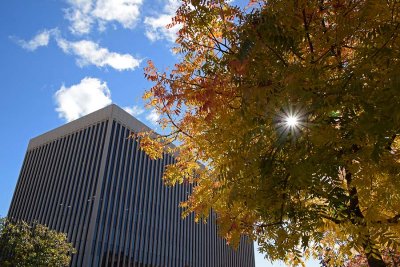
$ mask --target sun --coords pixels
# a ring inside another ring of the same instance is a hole
[[[306,113],[302,109],[294,107],[288,107],[290,108],[281,109],[277,114],[275,120],[275,124],[278,134],[278,139],[282,141],[287,138],[295,140],[300,134],[307,126],[307,117]]]
[[[290,127],[295,127],[297,126],[299,121],[297,120],[299,120],[297,116],[293,115],[289,115],[285,120],[287,126]]]

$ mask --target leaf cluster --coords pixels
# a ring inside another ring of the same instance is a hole
[[[5,267],[10,266],[33,267],[46,266],[68,266],[71,260],[71,256],[75,251],[71,243],[68,243],[66,234],[57,232],[37,223],[30,225],[23,221],[13,222],[3,218],[0,223],[0,265]]]

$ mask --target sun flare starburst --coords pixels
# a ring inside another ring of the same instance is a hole
[[[278,137],[280,140],[288,137],[292,139],[296,139],[302,131],[306,128],[307,124],[307,117],[305,113],[302,109],[298,108],[290,107],[292,108],[281,109],[278,113],[276,117],[276,127],[279,135]]]
[[[298,123],[298,117],[293,115],[289,115],[285,120],[287,126],[290,127],[296,127]]]

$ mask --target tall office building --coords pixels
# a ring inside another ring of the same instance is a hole
[[[65,232],[77,251],[72,259],[71,266],[152,266],[185,267],[189,266],[208,267],[254,267],[253,244],[243,239],[236,251],[226,245],[224,240],[218,237],[216,224],[213,215],[207,224],[196,224],[191,216],[182,221],[178,204],[186,199],[191,190],[191,185],[182,185],[171,188],[163,185],[161,177],[165,166],[173,162],[173,157],[166,155],[161,160],[152,160],[139,149],[138,141],[127,138],[131,133],[150,129],[115,105],[111,105],[30,140],[8,215],[12,219],[38,222],[58,231]]]

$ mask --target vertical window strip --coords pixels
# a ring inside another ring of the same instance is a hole
[[[42,209],[48,205],[49,203],[48,195],[50,192],[49,188],[53,182],[51,178],[50,173],[54,167],[55,161],[55,156],[57,149],[57,140],[56,140],[49,142],[50,148],[50,150],[46,153],[49,153],[49,156],[45,163],[42,174],[40,175],[43,179],[38,192],[36,193],[40,195],[38,201],[36,212],[36,216],[35,216],[37,221],[43,224],[47,224],[47,222],[43,221],[41,217],[42,213]]]
[[[71,241],[71,237],[74,226],[74,220],[75,220],[74,216],[77,206],[81,203],[77,203],[76,201],[80,193],[83,188],[80,185],[81,175],[85,168],[85,156],[88,150],[87,146],[89,137],[91,131],[91,127],[85,129],[81,131],[83,135],[82,141],[78,147],[79,155],[73,170],[71,186],[69,192],[68,200],[67,200],[69,208],[67,210],[64,229],[68,236]]]
[[[38,173],[43,162],[44,155],[43,151],[47,150],[48,146],[49,145],[45,145],[39,148],[37,157],[35,161],[34,167],[31,174],[29,175],[29,179],[30,181],[28,187],[30,190],[27,191],[27,194],[23,204],[23,212],[22,219],[28,222],[31,215],[31,205],[34,200],[34,195],[36,188],[38,180],[37,178],[36,180],[37,173]]]
[[[93,125],[87,128],[87,135],[88,135],[83,158],[82,160],[81,169],[77,179],[78,179],[75,196],[74,196],[72,205],[74,206],[73,213],[71,217],[70,227],[71,228],[71,240],[75,246],[75,247],[79,247],[83,236],[77,236],[77,233],[80,229],[82,218],[84,217],[84,213],[82,211],[87,204],[90,200],[87,195],[88,187],[88,182],[93,178],[88,176],[88,170],[90,169],[93,162],[92,155],[93,147],[95,140],[95,132],[98,125]],[[75,262],[76,257],[74,257]]]
[[[116,197],[115,208],[115,214],[113,215],[114,225],[113,229],[114,233],[114,237],[112,241],[113,245],[111,248],[113,253],[109,256],[112,256],[111,262],[112,262],[114,266],[118,264],[118,258],[120,247],[119,239],[122,219],[122,216],[124,212],[122,202],[123,204],[123,200],[126,190],[126,186],[124,176],[125,166],[127,157],[126,155],[128,143],[128,139],[127,139],[129,131],[124,127],[122,127],[123,131],[122,132],[121,139],[123,150],[121,153],[121,159],[117,170],[116,177],[119,179],[118,184],[118,193]]]
[[[84,173],[82,178],[84,183],[83,185],[82,194],[79,202],[80,204],[77,213],[81,215],[79,215],[75,226],[72,235],[73,240],[76,240],[76,247],[79,252],[78,256],[74,258],[73,265],[79,260],[79,256],[83,254],[81,249],[85,247],[86,239],[86,235],[83,234],[84,228],[88,226],[86,226],[86,221],[87,215],[92,216],[88,211],[89,207],[94,200],[91,192],[93,181],[98,178],[93,175],[94,166],[96,165],[95,154],[96,150],[101,146],[99,141],[101,134],[102,123],[98,123],[92,126],[92,131],[90,135],[91,140],[89,143],[89,155],[87,155],[88,162]]]
[[[78,166],[79,170],[76,175],[76,181],[74,186],[72,199],[71,204],[72,209],[71,214],[69,221],[69,232],[71,237],[71,241],[75,246],[80,245],[80,238],[76,239],[76,231],[78,230],[80,221],[82,216],[81,209],[83,205],[87,202],[87,199],[84,199],[87,186],[87,182],[89,178],[85,176],[85,175],[90,164],[90,153],[92,149],[93,141],[93,132],[96,126],[90,126],[84,130],[86,137],[84,143],[84,147],[82,153],[82,157],[80,161]]]
[[[39,202],[39,208],[37,218],[37,220],[43,224],[48,224],[48,220],[45,220],[46,211],[50,205],[51,199],[52,188],[54,184],[54,179],[53,181],[52,173],[55,169],[54,166],[57,162],[58,153],[61,142],[61,141],[62,140],[58,139],[51,142],[53,148],[50,153],[51,153],[49,161],[47,163],[47,167],[46,165],[47,170],[44,172],[43,176],[45,176],[45,183],[41,193],[39,194],[42,194],[41,198]]]
[[[56,227],[57,231],[65,232],[63,227],[65,218],[64,218],[68,204],[66,201],[66,197],[68,193],[68,188],[71,181],[71,173],[70,175],[71,167],[75,161],[76,155],[76,150],[79,146],[79,142],[81,138],[81,132],[77,132],[71,137],[73,142],[71,149],[68,156],[69,156],[63,170],[62,177],[63,183],[62,181],[60,192],[60,208],[56,216],[57,218]]]
[[[163,228],[164,232],[162,240],[163,247],[162,252],[162,264],[165,266],[169,266],[168,258],[169,242],[169,217],[170,211],[169,206],[170,192],[170,188],[164,185],[164,195],[163,208],[164,212],[163,217]],[[166,159],[166,165],[170,164],[169,163],[169,158],[167,154]]]
[[[183,241],[182,248],[183,248],[182,253],[183,267],[185,267],[188,265],[187,248],[189,247],[188,236],[188,219],[187,216],[184,220],[183,218],[183,227],[182,231],[183,235]],[[182,185],[182,201],[186,201],[187,197],[186,193],[188,189],[188,186],[186,182],[185,181]]]
[[[153,247],[153,243],[150,237],[150,232],[152,232],[153,222],[152,214],[153,206],[154,201],[153,198],[155,194],[154,187],[154,171],[156,160],[153,160],[147,157],[149,161],[149,165],[147,174],[146,178],[148,186],[146,192],[147,190],[147,197],[145,201],[145,211],[144,213],[146,217],[145,220],[145,228],[142,232],[144,233],[143,248],[144,258],[143,263],[150,265],[151,263],[151,255],[153,254],[149,247],[150,243]]]
[[[159,175],[159,170],[161,163],[161,159],[154,160],[153,173],[151,177],[153,181],[152,194],[152,202],[151,204],[152,210],[150,215],[151,219],[150,233],[148,247],[148,251],[151,251],[151,258],[149,263],[153,266],[157,266],[157,255],[158,235],[159,205],[160,187],[160,183],[161,179]]]
[[[157,241],[158,235],[158,222],[159,218],[158,214],[159,214],[158,204],[160,192],[159,191],[159,183],[160,179],[159,174],[159,167],[161,164],[161,159],[157,159],[156,161],[155,159],[154,172],[152,177],[153,181],[152,206],[152,214],[151,212],[152,225],[150,229],[150,236],[151,244],[149,241],[149,246],[148,250],[152,253],[150,264],[155,267],[157,263],[157,251],[158,239]]]
[[[88,153],[86,156],[87,161],[85,165],[85,170],[81,178],[83,184],[81,185],[82,191],[78,201],[79,205],[77,209],[77,213],[72,233],[72,239],[78,252],[78,255],[73,255],[72,262],[71,266],[75,266],[81,255],[83,255],[81,248],[85,247],[86,240],[86,236],[83,235],[82,232],[87,214],[87,208],[93,200],[90,191],[92,183],[95,178],[92,174],[93,166],[95,163],[94,157],[94,153],[99,145],[98,138],[99,140],[99,129],[101,124],[97,122],[97,124],[90,127],[89,128],[90,139],[88,147]]]
[[[61,222],[61,226],[62,232],[68,233],[69,241],[70,239],[70,232],[71,228],[69,226],[69,219],[71,215],[74,208],[72,204],[72,198],[77,181],[77,177],[78,167],[80,163],[82,155],[83,145],[86,139],[86,131],[78,131],[78,139],[76,148],[75,157],[73,162],[69,169],[69,174],[67,177],[68,181],[68,185],[66,188],[65,193],[64,203],[66,203],[64,207],[67,207],[64,209],[63,216]]]
[[[148,180],[150,161],[148,155],[144,155],[144,163],[142,175],[141,174],[142,186],[141,195],[139,207],[140,213],[140,220],[138,221],[139,225],[138,228],[138,243],[137,241],[138,249],[138,256],[137,260],[140,264],[144,264],[144,250],[143,241],[145,232],[145,228],[147,223],[147,208],[146,210],[148,192],[149,188],[149,178]]]
[[[162,178],[162,174],[165,168],[166,156],[165,152],[162,159],[160,160],[159,169],[158,168],[159,173],[157,181],[158,186],[157,201],[157,232],[156,241],[157,243],[155,252],[156,256],[156,261],[155,265],[160,267],[161,263],[162,249],[163,247],[162,238],[165,233],[164,229],[163,220],[164,216],[163,215],[164,208],[163,210],[164,196],[165,191],[164,188]]]
[[[16,200],[23,185],[26,179],[26,178],[24,175],[25,171],[26,173],[27,166],[30,156],[30,151],[27,151],[24,157],[24,158],[19,175],[13,196],[11,202],[7,217],[11,219],[12,221],[15,216],[15,212],[17,207],[16,204]]]
[[[25,206],[25,202],[27,199],[28,191],[30,188],[29,186],[32,181],[30,180],[31,175],[30,175],[35,167],[36,159],[38,156],[39,152],[39,148],[37,148],[33,150],[30,156],[30,164],[26,167],[30,167],[28,168],[25,175],[25,179],[24,188],[22,188],[20,195],[17,199],[17,201],[16,205],[18,205],[18,209],[17,216],[16,215],[17,220],[23,220],[24,218],[23,211]]]
[[[68,147],[67,156],[64,160],[60,174],[61,182],[59,186],[59,190],[60,194],[57,198],[57,204],[58,204],[55,217],[57,218],[54,223],[56,229],[60,231],[62,222],[62,218],[63,214],[68,207],[68,206],[64,198],[66,191],[67,185],[71,178],[69,174],[70,166],[74,159],[76,153],[76,149],[78,146],[78,137],[80,133],[76,132],[69,137],[69,142]]]
[[[49,156],[50,147],[50,143],[47,143],[41,153],[42,155],[42,160],[39,162],[37,162],[37,166],[38,166],[37,170],[34,176],[32,177],[33,183],[32,182],[33,189],[30,193],[29,201],[28,201],[26,209],[26,221],[29,222],[37,221],[36,214],[37,203],[38,199],[41,195],[37,194],[39,192],[41,183],[42,183],[44,178],[41,174],[43,172],[43,168],[45,168],[47,160]]]
[[[115,252],[114,248],[115,242],[114,244],[117,228],[116,230],[117,224],[117,220],[119,213],[118,205],[119,203],[121,189],[122,183],[120,175],[120,169],[123,158],[122,160],[124,145],[125,141],[123,137],[124,137],[125,127],[119,124],[120,128],[121,128],[118,140],[119,144],[118,154],[117,161],[114,165],[113,176],[114,181],[113,192],[112,200],[110,204],[112,208],[108,216],[110,216],[110,220],[108,244],[108,249],[106,252],[106,260],[107,264],[111,263],[113,266],[113,256]]]
[[[173,200],[173,188],[169,187],[168,190],[169,194],[168,195],[167,203],[168,209],[167,220],[168,231],[167,229],[168,235],[167,248],[167,256],[166,254],[168,266],[172,266],[172,256],[173,258],[172,251],[172,243],[173,235],[172,237],[173,231],[173,208],[172,208],[174,204]],[[172,164],[172,157],[168,155],[168,164]]]
[[[135,238],[136,220],[137,211],[136,202],[137,204],[138,187],[139,179],[137,173],[138,175],[138,169],[140,168],[140,164],[141,152],[139,146],[139,139],[135,139],[135,156],[133,160],[134,160],[134,168],[132,176],[132,179],[134,179],[134,185],[133,185],[131,194],[133,194],[132,196],[131,205],[132,209],[131,214],[131,219],[130,232],[129,234],[130,238],[128,248],[128,266],[133,266],[134,264],[134,250],[135,246],[134,242]]]
[[[177,231],[180,219],[179,212],[178,198],[179,188],[178,186],[174,186],[173,189],[173,207],[172,205],[173,213],[173,218],[172,222],[173,226],[172,237],[172,253],[173,257],[172,258],[172,262],[173,266],[177,266],[178,262],[178,254],[179,248],[177,242],[180,233]],[[173,164],[174,160],[171,156],[171,164]]]
[[[127,159],[124,180],[125,178],[127,183],[126,186],[126,192],[124,200],[124,210],[123,223],[121,231],[122,232],[121,237],[121,246],[119,262],[121,265],[119,266],[126,266],[128,261],[128,257],[129,253],[127,240],[129,239],[129,229],[130,223],[132,219],[131,208],[132,210],[131,203],[133,178],[132,176],[133,162],[133,157],[135,150],[135,140],[129,137],[128,142]],[[128,131],[128,137],[132,132]]]
[[[13,220],[19,218],[21,218],[21,208],[22,206],[20,204],[23,199],[24,193],[27,188],[27,184],[29,179],[29,177],[27,174],[31,168],[35,152],[34,150],[31,150],[26,153],[27,162],[23,170],[20,172],[20,176],[18,180],[18,183],[20,183],[20,187],[14,194],[12,204],[11,217]]]
[[[103,175],[102,182],[99,204],[97,212],[97,216],[96,223],[94,231],[94,244],[92,250],[94,254],[91,265],[94,266],[99,266],[101,262],[101,247],[103,239],[104,233],[103,233],[105,225],[107,205],[106,200],[110,186],[111,181],[109,178],[109,172],[111,163],[114,159],[116,146],[115,145],[115,138],[114,136],[116,132],[115,122],[113,120],[110,133],[110,139],[107,150],[108,150],[104,173]],[[106,136],[106,134],[103,135]]]
[[[100,247],[100,257],[101,265],[104,266],[107,264],[106,259],[109,243],[110,226],[112,217],[111,216],[112,211],[111,211],[113,203],[113,198],[115,195],[115,186],[116,180],[114,176],[114,170],[116,163],[115,163],[119,153],[120,147],[120,125],[115,122],[116,127],[115,128],[115,137],[113,141],[115,141],[113,145],[113,153],[112,160],[109,166],[107,177],[108,182],[108,186],[104,201],[105,208],[103,216],[104,220],[103,222],[104,224],[102,231],[102,240]]]
[[[120,202],[120,207],[119,224],[117,228],[118,230],[118,237],[116,240],[118,247],[116,256],[117,266],[121,266],[125,256],[124,252],[125,250],[125,239],[127,234],[126,231],[126,226],[128,218],[127,217],[128,212],[127,205],[127,201],[129,194],[128,188],[129,180],[128,174],[130,166],[131,157],[132,141],[129,137],[130,131],[127,127],[125,133],[125,137],[126,142],[125,144],[126,148],[124,152],[124,164],[121,170],[121,177],[123,180],[123,191]]]
[[[128,238],[126,243],[127,251],[127,256],[128,260],[127,262],[127,266],[131,266],[133,264],[131,260],[132,260],[133,251],[132,246],[132,240],[134,240],[134,235],[132,235],[134,231],[136,207],[135,206],[135,199],[137,195],[137,187],[138,178],[136,174],[139,167],[139,161],[138,157],[140,157],[139,141],[136,137],[135,139],[133,139],[134,148],[131,153],[135,155],[132,159],[132,171],[129,176],[132,181],[132,186],[130,196],[129,205],[129,223]]]
[[[98,126],[98,134],[97,134],[95,147],[93,159],[93,163],[92,167],[90,171],[89,177],[93,177],[90,181],[88,198],[89,197],[91,201],[88,201],[85,208],[83,222],[83,227],[80,234],[77,235],[82,236],[84,242],[81,242],[79,249],[80,253],[77,260],[77,265],[81,266],[85,254],[87,253],[91,256],[89,263],[93,257],[94,249],[96,242],[96,230],[98,223],[98,216],[96,216],[95,223],[90,221],[91,216],[92,218],[93,207],[95,200],[100,198],[100,192],[96,192],[98,182],[100,178],[99,175],[99,171],[101,163],[101,156],[106,148],[105,147],[105,140],[107,132],[108,120],[101,122]],[[93,236],[92,235],[93,240],[88,240],[88,235],[91,222],[95,224],[95,230]],[[85,250],[88,242],[92,244],[90,251],[86,252]],[[105,156],[108,157],[108,155]]]
[[[43,171],[44,172],[40,175],[42,179],[42,183],[39,189],[39,191],[35,192],[39,195],[38,202],[36,211],[35,220],[36,220],[42,224],[47,224],[47,222],[43,221],[41,217],[42,213],[42,209],[49,204],[48,195],[50,190],[48,188],[53,182],[49,174],[51,170],[54,166],[55,155],[58,141],[56,140],[51,142],[50,143],[49,158],[46,160],[45,165]]]
[[[23,217],[25,221],[31,221],[32,215],[32,205],[35,201],[38,183],[39,183],[39,178],[37,178],[38,174],[39,174],[44,163],[46,157],[46,153],[50,145],[46,144],[39,150],[39,155],[38,159],[35,163],[35,167],[34,171],[30,177],[31,182],[29,186],[30,190],[28,192],[27,198],[24,205],[24,213]]]
[[[138,187],[136,191],[135,204],[135,209],[134,232],[134,238],[132,239],[133,243],[133,264],[135,267],[137,263],[138,265],[139,259],[139,254],[140,246],[139,248],[140,232],[141,228],[140,227],[140,223],[142,220],[142,209],[141,204],[142,206],[143,191],[144,183],[143,178],[143,174],[141,173],[145,172],[146,165],[147,161],[146,161],[144,152],[140,149],[140,162],[138,172],[136,176],[138,180]]]
[[[56,185],[57,185],[59,181],[59,177],[54,174],[59,170],[60,166],[60,162],[63,155],[63,148],[65,144],[65,138],[60,138],[57,140],[58,144],[56,150],[55,160],[53,164],[51,174],[50,172],[49,176],[52,181],[51,186],[48,190],[49,192],[49,197],[46,205],[45,206],[43,217],[43,221],[45,221],[50,227],[50,223],[51,219],[49,215],[54,205],[54,199],[55,195],[59,192],[56,192]]]
[[[57,178],[56,193],[54,198],[52,202],[49,217],[49,224],[50,228],[55,229],[57,218],[58,211],[63,207],[60,202],[62,184],[64,183],[63,171],[67,163],[66,163],[68,158],[70,154],[72,138],[72,134],[62,138],[65,140],[64,143],[60,165],[56,173]]]

